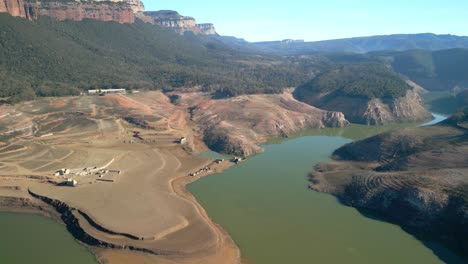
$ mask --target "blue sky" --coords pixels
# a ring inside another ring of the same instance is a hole
[[[233,0],[229,1],[219,0],[143,0],[148,11],[165,9],[176,10],[183,15],[196,17],[198,23],[210,22],[215,24],[218,34],[240,37],[250,41],[256,41],[290,39],[304,39],[310,41],[350,37],[402,33],[424,33],[429,32],[441,34],[468,35],[468,0],[324,0],[320,1],[312,0],[289,0],[285,1],[273,0]]]

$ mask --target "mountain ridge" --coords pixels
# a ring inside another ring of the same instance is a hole
[[[417,49],[434,50],[440,50],[454,48],[468,48],[468,36],[459,36],[447,34],[421,33],[416,34],[393,34],[387,35],[365,36],[349,38],[336,39],[306,42],[302,40],[291,40],[252,42],[245,42],[227,37],[221,40],[228,44],[263,52],[284,55],[290,55],[311,54],[319,52],[340,52],[365,53],[375,51],[383,51],[387,50],[400,51]]]

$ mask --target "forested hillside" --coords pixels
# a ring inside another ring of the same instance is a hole
[[[388,69],[384,66],[380,64],[366,63],[360,64],[351,64],[340,66],[334,69],[325,72],[319,75],[311,81],[299,87],[296,94],[300,94],[303,89],[315,93],[334,93],[337,95],[366,98],[370,99],[375,98],[390,98],[401,97],[405,95],[407,90],[411,88],[402,78],[402,77]]]
[[[460,89],[468,87],[468,49],[451,49],[447,50],[433,51],[416,50],[401,52],[391,52],[375,53],[371,55],[379,57],[386,57],[390,58],[390,62],[395,71],[405,75],[409,78],[425,88],[429,90],[440,91],[449,91],[458,88]]]
[[[279,92],[285,87],[296,86],[307,80],[314,71],[315,64],[307,60],[297,59],[285,60],[270,56],[257,56],[233,50],[218,42],[200,38],[191,34],[180,36],[169,30],[137,20],[135,24],[124,25],[112,22],[85,20],[80,22],[66,21],[58,21],[45,17],[32,21],[12,17],[6,14],[0,14],[0,96],[14,102],[39,96],[50,96],[76,94],[85,89],[92,88],[122,87],[133,89],[156,89],[201,86],[204,90],[216,92],[221,96],[229,96],[238,94],[262,92],[272,93]]]

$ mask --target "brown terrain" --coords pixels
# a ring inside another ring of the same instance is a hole
[[[468,118],[468,111],[464,111],[438,125],[398,130],[373,137],[346,145],[334,152],[335,162],[317,165],[311,176],[311,189],[336,195],[344,204],[376,213],[397,224],[424,240],[434,240],[444,243],[467,258],[468,248]]]
[[[25,6],[23,2],[23,0],[0,0],[0,13],[8,13],[13,16],[17,17],[21,17],[25,18],[26,17]]]
[[[260,144],[265,142],[270,137],[286,137],[290,134],[306,129],[332,127],[343,127],[349,124],[342,113],[321,110],[298,101],[293,98],[291,92],[287,92],[277,95],[245,95],[227,99],[217,100],[211,100],[209,94],[199,93],[191,93],[177,94],[177,104],[186,107],[190,110],[190,119],[198,124],[199,128],[203,133],[206,144],[212,149],[225,153],[246,156],[261,152]]]
[[[115,2],[109,1],[102,3],[99,1],[86,1],[82,2],[76,1],[63,2],[59,1],[46,1],[48,2],[33,1],[29,0],[27,7],[32,13],[29,17],[37,17],[38,15],[47,16],[60,20],[69,20],[80,21],[84,19],[89,19],[105,21],[113,21],[124,24],[133,23],[135,22],[135,14],[132,6],[124,1]]]
[[[44,99],[15,106],[3,106],[0,110],[0,204],[3,209],[15,209],[22,208],[39,211],[47,215],[54,215],[64,221],[69,231],[79,240],[90,247],[102,263],[121,263],[116,256],[124,255],[132,263],[238,263],[239,251],[227,234],[211,221],[192,195],[185,190],[185,184],[198,179],[187,175],[206,167],[210,167],[200,177],[221,170],[231,165],[228,161],[218,164],[207,158],[197,158],[190,153],[205,150],[204,144],[198,140],[199,136],[186,124],[187,110],[173,105],[166,96],[156,91],[144,94],[70,97],[58,99]],[[68,179],[76,180],[76,187],[69,187],[65,184]],[[178,144],[176,140],[187,135],[188,143]],[[56,171],[67,169],[62,175]]]
[[[138,0],[118,0],[106,1],[100,0],[78,1],[50,1],[24,0],[0,0],[0,13],[6,12],[11,15],[31,19],[36,19],[40,16],[48,16],[58,20],[69,20],[80,21],[84,19],[89,19],[105,21],[113,21],[124,24],[135,23],[135,14],[144,11],[144,7],[142,2]]]
[[[258,144],[267,140],[269,135],[280,136],[309,127],[341,126],[348,124],[340,113],[323,111],[294,100],[290,93],[279,95],[254,95],[213,101],[205,92],[173,93],[169,97],[159,91],[126,95],[87,96],[60,98],[46,98],[13,106],[0,106],[0,209],[38,212],[64,222],[71,234],[94,252],[101,263],[240,263],[239,249],[224,230],[211,221],[204,210],[186,189],[185,185],[209,174],[221,171],[232,165],[231,161],[216,162],[212,159],[199,158],[195,154],[207,149],[204,140],[210,137],[203,133],[211,133],[228,140],[220,149],[226,152],[248,154],[262,151]],[[247,135],[238,145],[236,141],[241,134]],[[187,139],[183,142],[178,141],[182,137]],[[188,176],[199,171],[195,176]]]

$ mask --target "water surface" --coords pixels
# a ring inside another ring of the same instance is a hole
[[[206,177],[190,185],[189,190],[193,193],[216,223],[226,229],[240,248],[244,261],[249,264],[324,263],[443,263],[440,259],[421,242],[395,225],[365,217],[354,208],[343,206],[331,195],[314,192],[308,189],[307,174],[316,163],[327,161],[334,150],[354,139],[362,138],[381,132],[407,126],[416,126],[416,124],[374,127],[354,125],[346,129],[326,129],[302,132],[298,137],[284,141],[272,140],[265,146],[265,152],[255,156],[240,164],[232,167],[223,173]]]
[[[26,264],[30,263],[49,264],[97,264],[97,262],[92,254],[83,246],[78,243],[66,229],[64,225],[56,223],[52,220],[42,216],[31,214],[8,213],[0,212],[0,263],[11,264]]]

